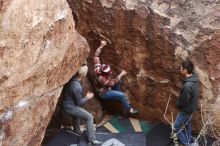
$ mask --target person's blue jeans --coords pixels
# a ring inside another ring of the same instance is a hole
[[[122,104],[122,105],[126,110],[130,110],[131,108],[131,106],[126,99],[126,97],[124,93],[120,91],[120,87],[121,81],[118,82],[118,83],[111,88],[111,90],[108,90],[102,94],[101,95],[100,97],[103,99],[119,99]]]
[[[185,145],[186,146],[190,143],[191,139],[191,134],[192,130],[191,123],[192,118],[192,114],[188,114],[183,112],[179,112],[176,118],[174,125],[175,130],[177,134],[177,136],[181,143]]]
[[[73,123],[74,129],[75,132],[80,131],[80,127],[79,129],[80,123],[80,119],[82,119],[86,121],[86,125],[87,131],[88,140],[92,140],[95,139],[95,133],[93,125],[93,118],[92,114],[89,113],[89,112],[82,108],[78,106],[74,106],[70,108],[66,108],[64,107],[65,112],[66,112],[71,115],[73,119]]]

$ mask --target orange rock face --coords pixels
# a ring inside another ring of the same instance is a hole
[[[143,118],[147,120],[157,120],[164,121],[163,115],[169,95],[171,95],[171,102],[168,111],[168,117],[171,118],[170,112],[174,112],[174,117],[177,112],[175,107],[175,103],[179,93],[181,84],[181,79],[179,73],[179,69],[181,60],[187,57],[191,58],[195,64],[201,86],[200,103],[204,103],[202,109],[205,119],[210,116],[215,118],[214,126],[219,132],[219,112],[217,104],[220,94],[220,76],[219,61],[220,63],[219,33],[220,27],[218,22],[219,6],[220,4],[212,0],[200,1],[178,1],[156,0],[152,1],[138,0],[126,0],[122,1],[118,0],[87,0],[83,1],[71,0],[67,0],[72,8],[77,30],[86,38],[89,43],[91,50],[91,55],[89,58],[90,65],[92,66],[92,55],[100,43],[100,40],[104,39],[108,41],[108,45],[103,50],[101,57],[101,61],[111,65],[116,75],[122,69],[128,70],[128,74],[124,79],[123,89],[131,98],[132,104],[140,110],[139,118]],[[198,130],[201,126],[200,107],[194,117],[194,127]]]
[[[31,0],[27,1],[23,0],[16,1],[6,0],[2,0],[0,6],[0,86],[0,146],[23,146],[27,145],[34,146],[40,145],[45,130],[55,108],[60,93],[62,89],[62,85],[67,82],[72,75],[76,72],[78,68],[85,60],[88,55],[89,49],[88,45],[85,39],[75,31],[75,24],[68,4],[65,0],[57,1]]]

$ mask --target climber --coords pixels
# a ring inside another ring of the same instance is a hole
[[[101,64],[100,61],[99,56],[101,52],[103,47],[106,45],[106,41],[101,41],[101,44],[96,51],[94,55],[93,62],[94,60],[94,73],[96,81],[96,83],[95,87],[97,92],[98,93],[100,98],[105,99],[119,99],[122,105],[129,113],[133,114],[138,113],[138,110],[133,108],[129,103],[126,98],[126,95],[122,92],[120,90],[121,78],[127,74],[128,73],[124,70],[122,70],[120,74],[114,79],[111,78],[112,71],[109,65],[105,64]]]
[[[176,104],[177,108],[180,110],[178,114],[174,123],[174,128],[178,138],[179,142],[185,146],[190,146],[191,138],[191,133],[192,129],[191,124],[193,112],[195,112],[197,108],[197,103],[199,91],[198,90],[198,80],[197,76],[194,71],[194,66],[192,62],[188,59],[187,60],[182,62],[181,65],[180,70],[180,74],[184,77],[182,81],[182,88]]]
[[[62,102],[65,113],[66,112],[70,115],[72,116],[74,127],[74,132],[80,135],[82,134],[79,127],[80,123],[80,119],[82,119],[86,121],[87,134],[88,138],[88,144],[91,145],[99,145],[103,143],[95,139],[95,133],[93,125],[93,116],[87,111],[81,107],[80,106],[86,102],[94,97],[94,95],[92,92],[88,92],[84,98],[82,96],[82,87],[80,81],[86,76],[88,69],[89,68],[85,65],[82,65],[76,75],[74,75],[64,87],[63,92],[63,98]]]

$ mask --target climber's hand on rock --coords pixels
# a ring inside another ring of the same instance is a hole
[[[123,76],[127,75],[127,71],[126,70],[122,70],[121,75]]]
[[[107,42],[103,40],[102,39],[101,44],[102,47],[106,45],[107,43]]]

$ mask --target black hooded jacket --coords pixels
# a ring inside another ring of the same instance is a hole
[[[197,107],[198,100],[199,88],[198,82],[198,78],[196,74],[192,74],[192,76],[184,78],[182,82],[182,88],[178,99],[177,102],[176,106],[182,111],[186,113],[190,114],[196,111]]]

